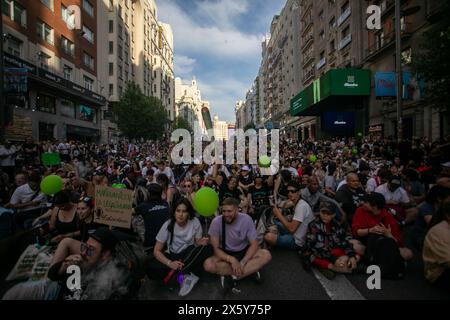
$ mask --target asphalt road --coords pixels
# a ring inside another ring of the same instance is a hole
[[[259,284],[252,279],[245,279],[240,282],[239,287],[242,293],[236,294],[229,292],[225,294],[221,290],[218,276],[202,274],[200,280],[187,297],[178,297],[178,288],[171,290],[166,287],[159,287],[152,281],[148,280],[141,289],[140,298],[154,300],[331,300],[450,300],[450,295],[428,284],[423,276],[423,268],[419,258],[415,258],[408,266],[405,279],[396,281],[381,280],[381,290],[368,290],[366,283],[369,275],[340,275],[331,281],[324,278],[316,271],[307,272],[303,269],[300,261],[295,252],[272,250],[273,259],[262,271],[263,283]]]

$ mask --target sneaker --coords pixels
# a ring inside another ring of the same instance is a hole
[[[323,276],[329,280],[333,280],[336,276],[335,272],[331,271],[333,270],[323,268],[319,268],[319,270]]]
[[[261,274],[258,270],[258,272],[254,273],[252,276],[254,280],[257,284],[261,284],[263,280],[262,279]]]
[[[182,284],[178,295],[183,297],[189,294],[199,279],[200,278],[191,273],[192,274],[186,275]]]

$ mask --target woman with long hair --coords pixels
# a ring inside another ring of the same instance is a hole
[[[156,242],[153,253],[156,260],[150,263],[148,277],[161,281],[165,284],[178,278],[180,286],[179,296],[186,296],[192,289],[199,279],[195,274],[199,274],[203,269],[203,263],[212,254],[212,250],[209,244],[209,238],[203,236],[202,228],[200,222],[195,216],[195,212],[191,204],[188,199],[183,198],[174,205],[171,212],[170,218],[161,228],[156,238]]]

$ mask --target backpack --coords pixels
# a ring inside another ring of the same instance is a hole
[[[368,265],[377,265],[381,271],[381,277],[384,279],[396,280],[403,279],[405,270],[405,264],[400,252],[397,244],[394,239],[384,237],[384,236],[371,235],[368,240],[367,252],[366,256]]]

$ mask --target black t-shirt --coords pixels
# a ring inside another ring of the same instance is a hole
[[[363,200],[366,194],[362,188],[358,188],[354,193],[347,185],[343,185],[339,190],[336,195],[336,201],[342,205],[342,208],[349,218],[351,219],[355,213],[357,208]]]
[[[256,188],[256,186],[253,186],[249,188],[249,193],[251,196],[253,205],[256,207],[267,206],[271,205],[270,204],[269,198],[272,193],[269,187],[265,184],[263,184],[260,188]]]
[[[233,198],[239,201],[240,202],[241,201],[240,198],[243,194],[239,188],[237,186],[234,190],[230,190],[228,187],[228,183],[223,182],[220,188],[219,195],[220,203],[221,205],[225,198]]]
[[[138,214],[143,216],[145,227],[145,235],[144,246],[154,246],[156,242],[156,238],[157,234],[162,226],[169,218],[169,204],[163,200],[158,202],[146,202],[139,205],[135,210],[137,215]]]
[[[246,177],[242,176],[243,175],[239,176],[239,182],[243,184],[245,186],[247,186],[253,183],[254,180],[253,177],[252,173],[250,172]]]

